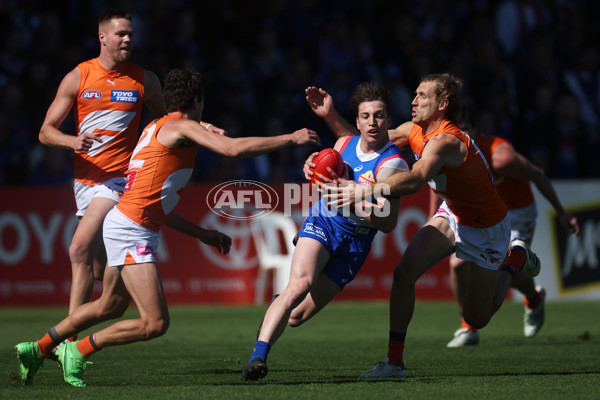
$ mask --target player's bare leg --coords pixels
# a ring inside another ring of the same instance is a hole
[[[298,327],[307,321],[315,315],[329,303],[342,289],[326,275],[321,273],[316,283],[305,298],[297,307],[293,309],[288,320],[288,326],[293,327]]]
[[[266,362],[270,348],[279,338],[287,326],[292,310],[305,301],[308,294],[316,283],[319,276],[330,256],[326,249],[318,241],[304,237],[300,237],[296,245],[292,260],[292,264],[289,283],[279,296],[272,301],[265,315],[259,336],[249,361],[242,373],[242,380],[255,380],[260,379],[267,375],[268,370]]]
[[[73,312],[78,306],[87,302],[91,298],[94,278],[93,261],[94,256],[104,250],[101,233],[102,224],[107,213],[117,203],[113,200],[106,198],[97,197],[92,200],[85,213],[79,223],[74,235],[69,249],[69,253],[72,267],[72,280],[69,305],[69,313]]]

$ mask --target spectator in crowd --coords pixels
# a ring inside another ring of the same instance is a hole
[[[464,98],[479,99],[479,82],[483,79],[500,101],[495,101],[486,90],[487,109],[501,109],[498,135],[512,135],[512,139],[526,136],[531,132],[520,124],[521,112],[529,108],[532,91],[541,84],[551,85],[556,94],[565,92],[576,96],[579,116],[593,123],[587,137],[598,137],[598,100],[590,97],[592,85],[580,83],[597,80],[598,57],[593,40],[599,33],[600,3],[592,0],[546,4],[540,0],[484,0],[465,6],[462,2],[448,7],[442,2],[403,0],[392,5],[379,2],[346,1],[343,8],[336,2],[321,3],[311,0],[255,4],[245,2],[221,3],[173,2],[158,0],[149,8],[131,10],[136,26],[137,47],[133,61],[163,76],[174,66],[196,65],[205,71],[207,92],[214,100],[206,109],[206,115],[234,113],[244,106],[243,127],[261,125],[260,119],[274,110],[290,110],[282,118],[287,131],[305,116],[318,124],[316,117],[296,114],[303,99],[297,100],[298,89],[314,84],[332,88],[333,78],[342,86],[331,91],[340,104],[345,104],[344,95],[361,81],[370,80],[387,85],[395,96],[411,93],[421,76],[433,71],[448,71],[465,78]],[[36,3],[34,8],[23,2],[0,2],[0,13],[6,22],[0,41],[0,91],[3,95],[0,119],[9,118],[10,136],[19,135],[10,146],[17,149],[1,160],[0,184],[30,184],[36,161],[27,150],[34,147],[40,118],[62,76],[79,60],[95,57],[96,43],[75,33],[85,31],[93,22],[86,15],[97,15],[106,4],[97,0],[81,3]],[[550,143],[559,143],[559,138],[550,136],[541,141],[514,142],[519,152],[527,156],[549,152]],[[505,62],[487,64],[483,75],[469,74],[483,62],[473,49],[485,50],[487,57]],[[203,40],[202,32],[217,28],[222,34],[210,41]],[[578,162],[585,165],[594,162],[594,155],[580,154]],[[390,69],[395,69],[394,88],[384,81]],[[18,98],[25,99],[16,114],[10,106]],[[600,169],[586,170],[587,177],[600,177]],[[302,177],[286,174],[275,178],[285,181]],[[557,171],[548,170],[550,179],[562,177]],[[393,98],[395,103],[402,104],[403,98]],[[572,178],[582,178],[580,169]]]

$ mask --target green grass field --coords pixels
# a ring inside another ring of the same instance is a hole
[[[270,352],[268,377],[258,382],[242,382],[239,375],[251,353],[258,324],[266,307],[171,306],[171,327],[165,336],[152,341],[105,349],[92,357],[84,377],[89,387],[81,389],[71,387],[62,381],[62,371],[49,359],[36,375],[33,386],[23,386],[15,379],[17,367],[14,345],[19,342],[37,340],[67,312],[61,308],[0,308],[2,343],[0,356],[3,378],[0,387],[0,399],[196,399],[232,399],[241,398],[270,399],[450,399],[454,398],[521,399],[600,399],[600,302],[584,302],[547,303],[546,324],[536,338],[524,339],[522,331],[522,304],[511,302],[505,304],[481,334],[479,346],[448,350],[445,345],[459,325],[454,303],[419,302],[408,334],[405,352],[407,378],[388,380],[360,380],[356,377],[385,356],[387,351],[388,307],[386,303],[355,303],[335,302],[302,327],[287,330]],[[131,318],[138,314],[134,308],[127,312]]]

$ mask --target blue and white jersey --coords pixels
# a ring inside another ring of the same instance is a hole
[[[350,178],[359,184],[373,184],[377,182],[377,177],[378,171],[382,168],[389,168],[401,171],[408,171],[409,167],[400,150],[391,142],[389,142],[376,152],[365,154],[360,147],[360,136],[352,136],[347,138],[339,151],[344,161],[350,168]],[[324,199],[322,199],[312,207],[314,212],[320,211],[320,214],[331,218],[332,225],[347,232],[354,232],[358,226],[373,229],[373,235],[377,232],[368,221],[352,212],[350,212],[348,217],[344,217],[341,210],[328,210]]]
[[[342,289],[356,277],[368,255],[374,237],[378,230],[367,221],[351,212],[348,217],[344,217],[339,209],[329,210],[323,199],[313,205],[310,214],[305,220],[297,236],[309,238],[319,242],[328,252],[330,257],[322,271],[329,278]],[[340,150],[343,159],[350,167],[351,179],[360,184],[374,184],[377,180],[378,171],[382,168],[389,168],[397,170],[408,170],[408,164],[397,148],[390,141],[378,151],[370,154],[363,153],[360,148],[360,136],[354,136],[346,139]]]

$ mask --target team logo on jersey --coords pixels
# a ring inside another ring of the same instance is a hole
[[[140,102],[139,101],[139,92],[137,91],[111,90],[111,102],[136,103]]]
[[[375,182],[373,171],[370,170],[365,173],[361,174],[358,178],[358,183],[363,185],[374,184]]]
[[[102,97],[102,93],[96,90],[85,90],[81,95],[82,98],[88,100],[97,100],[101,98]]]

